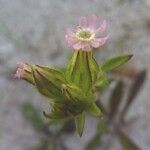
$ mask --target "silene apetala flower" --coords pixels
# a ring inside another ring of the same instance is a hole
[[[44,116],[52,120],[74,118],[77,130],[80,136],[82,135],[84,127],[85,121],[85,117],[87,113],[98,117],[102,116],[101,108],[97,106],[96,101],[96,93],[101,91],[99,90],[109,84],[109,80],[107,76],[107,72],[118,67],[126,62],[130,59],[132,55],[123,55],[111,58],[101,65],[98,64],[94,58],[92,48],[98,48],[104,44],[108,40],[108,35],[103,37],[100,34],[106,30],[106,20],[101,23],[96,15],[91,15],[89,18],[81,17],[79,25],[74,31],[68,30],[66,35],[66,39],[68,46],[74,49],[72,56],[67,65],[66,69],[56,68],[50,68],[45,66],[26,64],[28,63],[20,63],[20,64],[16,72],[15,77],[25,80],[35,86],[40,93],[45,96],[48,97],[50,106],[50,112],[48,113],[44,112]]]
[[[86,18],[87,17],[81,17],[79,22],[79,26],[77,26],[77,28],[73,30],[68,29],[67,32],[66,36],[66,40],[68,44],[68,46],[76,50],[78,50],[82,49],[84,51],[89,51],[93,48],[91,47],[97,48],[103,45],[107,40],[109,35],[102,37],[101,33],[105,31],[107,26],[107,24],[105,20],[100,23],[100,19],[95,15],[94,14],[90,16]]]

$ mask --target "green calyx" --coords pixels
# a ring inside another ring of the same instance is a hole
[[[66,69],[61,69],[45,67],[46,66],[32,65],[26,64],[26,70],[24,70],[24,75],[22,78],[30,83],[36,87],[41,94],[49,98],[51,100],[49,101],[51,108],[49,113],[44,113],[45,117],[52,119],[59,119],[74,118],[75,120],[76,128],[80,136],[82,135],[84,127],[85,121],[85,117],[86,113],[99,117],[103,115],[100,109],[96,104],[96,92],[100,90],[104,87],[110,83],[107,76],[107,72],[123,64],[128,61],[131,57],[131,55],[125,55],[112,58],[107,61],[100,66],[97,63],[93,57],[92,51],[87,52],[80,50],[74,52],[68,64]]]
[[[66,74],[66,80],[70,83],[75,85],[79,87],[86,93],[91,90],[92,85],[96,80],[97,79],[97,75],[99,68],[99,67],[95,60],[91,51],[90,52],[86,52],[81,50],[79,51],[75,51],[71,59],[68,64]]]

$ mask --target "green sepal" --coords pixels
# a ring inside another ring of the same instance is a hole
[[[95,99],[94,95],[90,92],[89,91],[88,95],[84,93],[81,89],[76,86],[69,85],[67,84],[68,85],[63,85],[62,88],[62,93],[63,93],[65,97],[65,101],[62,103],[67,106],[67,110],[73,115],[77,115],[86,109],[91,105],[92,101],[95,101]]]
[[[83,90],[78,87],[74,85],[67,84],[63,84],[62,87],[62,93],[65,95],[66,99],[66,100],[77,101],[81,101],[88,102],[94,99],[94,96],[91,92],[85,93],[82,91]]]
[[[73,84],[79,87],[86,93],[91,89],[93,82],[95,82],[95,81],[97,77],[98,66],[95,60],[94,60],[92,52],[88,52],[80,50],[78,51],[74,51],[73,55],[68,64],[66,72],[66,80],[71,84]]]
[[[65,73],[64,75],[65,70],[63,69],[57,68],[59,69],[46,67],[45,66],[35,65],[35,68],[44,75],[50,80],[53,79],[54,80],[56,85],[58,86],[62,85],[61,84],[66,82],[65,77]]]
[[[76,129],[80,137],[82,136],[84,128],[85,122],[85,114],[83,111],[82,113],[75,117],[75,121]]]
[[[94,87],[92,88],[98,90],[96,89],[100,90],[99,89],[107,87],[109,84],[109,80],[106,74],[101,68],[102,67],[99,67],[99,71],[97,76],[97,80],[95,82],[93,86]]]
[[[88,108],[87,112],[88,112],[93,115],[99,117],[103,116],[102,115],[102,113],[100,109],[96,104],[97,103],[92,103],[90,107]]]
[[[133,55],[129,55],[131,54],[127,55],[129,54],[125,55],[121,55],[116,57],[114,57],[108,60],[104,63],[103,63],[101,67],[104,72],[107,72],[112,70],[122,65],[131,59]]]
[[[92,80],[92,84],[96,82],[95,81],[97,80],[99,70],[99,66],[93,56],[93,53],[91,52],[89,52],[88,57],[88,61],[91,74]]]
[[[32,67],[33,76],[35,81],[36,86],[40,93],[48,97],[59,101],[59,100],[63,99],[63,95],[61,91],[61,85],[65,83],[65,80],[62,73],[59,71],[55,69],[52,69],[50,68],[37,65],[36,65]]]
[[[43,112],[43,115],[47,118],[53,120],[57,119],[55,120],[60,119],[66,119],[68,117],[63,114],[64,113],[58,112],[53,112],[49,113]]]

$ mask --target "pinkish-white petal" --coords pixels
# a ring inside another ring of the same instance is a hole
[[[93,15],[89,16],[88,20],[88,24],[90,28],[95,29],[97,24],[98,18],[94,13]]]
[[[18,63],[18,67],[15,75],[13,76],[16,78],[22,78],[24,74],[24,70],[28,67],[27,66],[26,64],[21,62],[22,63]]]
[[[75,33],[70,30],[67,30],[67,34],[65,36],[66,41],[69,47],[73,47],[72,46],[76,41],[75,37]]]
[[[68,47],[72,47],[73,46],[75,42],[73,38],[72,40],[71,38],[67,40]]]
[[[99,42],[99,46],[101,46],[105,44],[109,36],[105,36],[107,37],[99,38],[95,39]]]
[[[106,20],[104,20],[100,26],[96,31],[96,33],[104,32],[106,30],[107,24]]]
[[[83,27],[87,27],[87,18],[85,17],[81,17],[80,19],[79,26],[85,28]]]
[[[75,34],[72,30],[68,29],[67,28],[66,35],[72,36],[76,35]]]
[[[65,38],[68,45],[70,47],[73,45],[74,41],[74,39],[73,38],[68,36],[67,34],[65,37]]]
[[[82,45],[82,50],[85,51],[91,51],[91,47],[89,43],[85,43],[83,44]]]
[[[81,42],[77,42],[77,43],[73,45],[73,48],[76,50],[78,50],[82,48],[82,46]]]
[[[91,43],[92,47],[96,48],[100,47],[98,46],[100,45],[98,40],[96,39],[92,40]]]

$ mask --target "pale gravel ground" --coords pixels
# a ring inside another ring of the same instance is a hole
[[[66,28],[76,23],[79,17],[93,13],[95,13],[108,21],[108,31],[111,35],[108,44],[102,48],[106,51],[100,51],[97,57],[100,61],[111,55],[128,52],[132,52],[134,55],[134,60],[136,65],[139,69],[146,68],[148,71],[148,77],[143,89],[134,104],[130,112],[130,116],[139,116],[138,123],[133,124],[127,131],[131,136],[140,146],[144,150],[149,150],[150,144],[150,102],[149,98],[150,80],[149,72],[150,68],[150,6],[150,0],[109,0],[105,1],[101,0],[78,0],[74,1],[68,0],[55,1],[51,0],[0,0],[0,97],[0,150],[26,150],[37,142],[37,135],[30,125],[22,117],[20,111],[20,104],[25,101],[30,100],[41,109],[46,107],[46,101],[41,101],[42,97],[29,85],[24,82],[18,81],[13,81],[11,76],[16,67],[16,63],[20,61],[50,65],[65,65],[68,56],[69,50],[65,45],[64,38]],[[82,139],[76,136],[68,138],[68,146],[71,147],[70,150],[82,150],[83,145],[94,132],[95,123],[89,119],[86,132]]]

